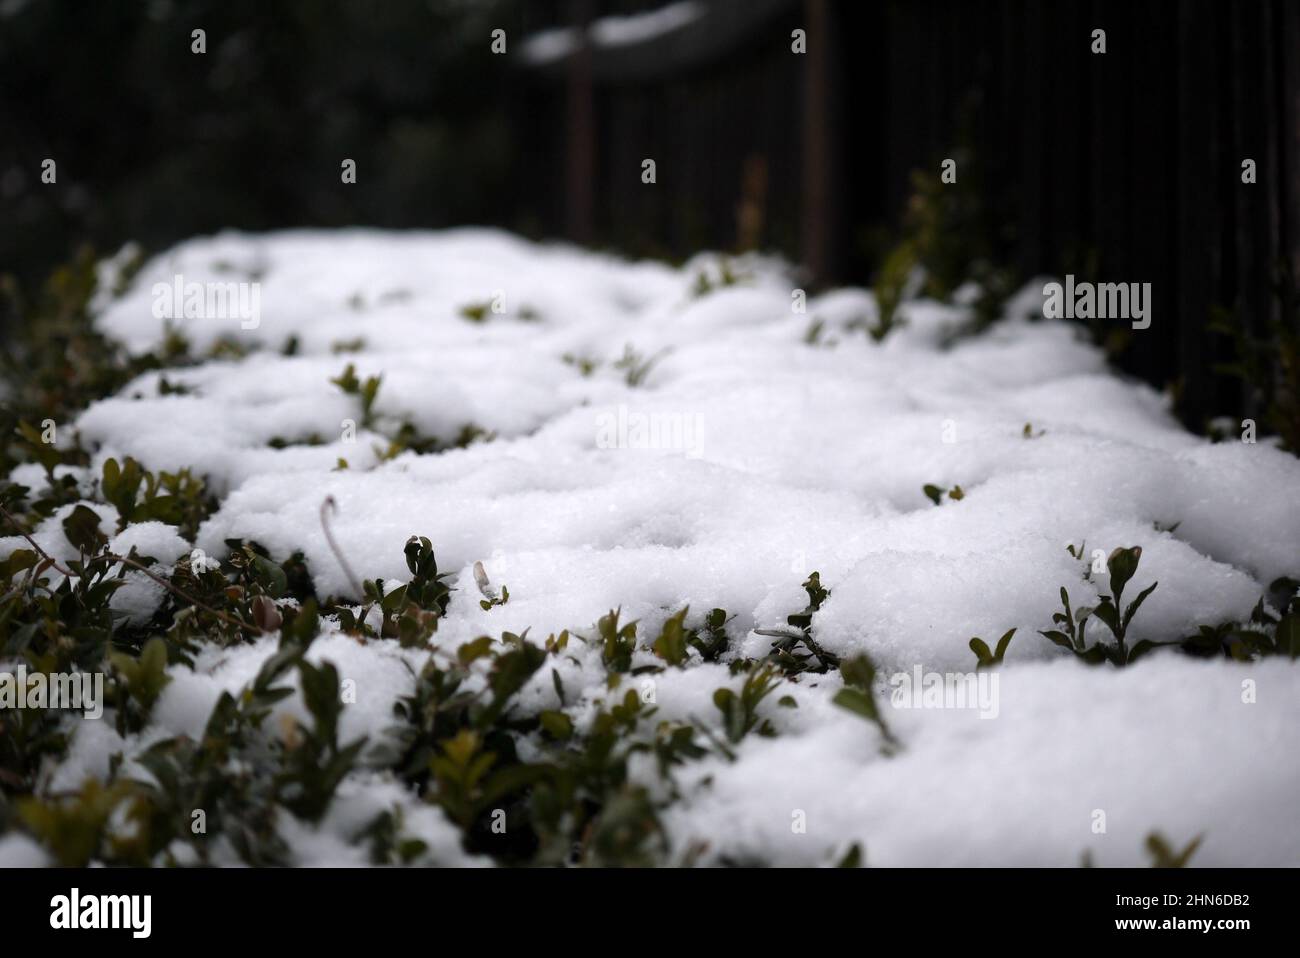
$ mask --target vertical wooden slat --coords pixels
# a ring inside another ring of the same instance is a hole
[[[594,184],[596,172],[595,159],[595,96],[592,78],[590,45],[585,39],[585,27],[592,20],[594,6],[591,0],[573,0],[571,21],[584,30],[584,40],[577,55],[571,58],[567,83],[567,162],[566,166],[567,228],[570,238],[579,243],[590,243],[594,234]]]
[[[1129,37],[1114,3],[1094,3],[1087,27],[1087,68],[1090,78],[1090,121],[1091,213],[1085,248],[1097,256],[1096,268],[1104,276],[1124,276],[1131,265],[1128,251],[1130,206],[1128,187],[1133,142],[1130,137],[1132,100],[1130,93],[1132,72],[1129,59],[1123,53]],[[1094,29],[1106,29],[1108,40],[1121,45],[1103,56],[1091,53],[1091,34]]]
[[[803,262],[816,280],[826,277],[828,264],[829,206],[830,198],[828,189],[830,136],[827,106],[829,66],[828,49],[832,39],[829,32],[830,20],[827,0],[805,0],[804,10],[807,23],[808,47],[805,59],[803,115],[803,211],[802,242]]]
[[[935,161],[957,143],[957,125],[972,90],[983,99],[972,135],[993,210],[1020,228],[1012,257],[1020,272],[1082,270],[1090,247],[1100,255],[1097,280],[1153,283],[1153,328],[1136,334],[1122,363],[1159,385],[1181,374],[1189,424],[1234,404],[1237,389],[1209,373],[1228,345],[1206,331],[1210,304],[1235,305],[1257,334],[1273,306],[1268,289],[1272,261],[1288,254],[1300,272],[1300,56],[1300,4],[1280,0],[1227,4],[1198,0],[1094,0],[1061,6],[1033,0],[928,0],[832,6],[833,0],[807,0],[749,44],[685,74],[625,86],[603,79],[586,122],[572,85],[549,101],[568,112],[564,202],[549,200],[573,236],[582,230],[582,184],[597,184],[596,226],[617,225],[641,243],[665,243],[677,255],[732,242],[741,172],[747,155],[766,156],[770,174],[767,236],[830,279],[858,239],[854,228],[884,222],[895,229],[910,191],[910,170],[937,172]],[[809,54],[790,56],[787,35],[792,22],[809,29]],[[642,189],[637,174],[643,155],[660,160],[658,187]],[[1240,161],[1248,155],[1257,160],[1259,181],[1253,188],[1240,183]],[[1109,49],[1103,57],[1090,54],[1090,32],[1107,29]],[[595,147],[579,148],[584,123]]]
[[[1177,31],[1180,60],[1178,68],[1177,211],[1177,295],[1167,302],[1176,309],[1171,315],[1166,305],[1162,322],[1178,324],[1177,359],[1184,384],[1182,407],[1184,418],[1195,425],[1215,411],[1207,390],[1209,358],[1204,335],[1207,308],[1211,300],[1214,263],[1209,238],[1216,235],[1217,216],[1213,161],[1218,132],[1214,109],[1214,58],[1211,38],[1213,11],[1200,1],[1183,6]]]
[[[1278,78],[1280,89],[1277,118],[1280,153],[1278,165],[1278,234],[1279,257],[1289,257],[1294,277],[1300,282],[1300,54],[1300,6],[1292,2],[1282,2],[1276,20],[1275,47],[1279,70]]]
[[[1022,64],[1022,82],[1019,89],[1021,134],[1020,141],[1022,172],[1019,182],[1020,259],[1037,271],[1044,259],[1043,236],[1043,200],[1046,187],[1046,166],[1052,159],[1044,148],[1046,129],[1045,118],[1048,108],[1044,93],[1044,76],[1051,66],[1047,61],[1043,45],[1045,6],[1034,1],[1021,5],[1018,15],[1023,26],[1014,39],[1013,50]]]

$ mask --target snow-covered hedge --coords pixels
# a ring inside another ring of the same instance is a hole
[[[1212,443],[1183,431],[1154,390],[1116,375],[1074,326],[1035,315],[1036,284],[988,330],[968,336],[970,308],[915,299],[899,306],[885,336],[873,294],[852,288],[805,298],[779,261],[701,256],[678,270],[471,230],[440,233],[300,232],[193,240],[154,258],[127,282],[106,262],[87,318],[38,351],[9,393],[21,431],[6,447],[0,661],[5,670],[106,672],[107,710],[99,721],[32,707],[0,712],[0,862],[506,863],[1045,864],[1135,864],[1202,836],[1193,864],[1296,864],[1300,835],[1291,825],[1300,771],[1300,612],[1300,462],[1268,441]],[[255,284],[259,315],[159,318],[160,296],[178,284]],[[70,275],[60,289],[73,306],[92,286]]]

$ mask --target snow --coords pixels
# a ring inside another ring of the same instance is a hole
[[[1182,430],[1152,388],[1117,377],[1071,324],[1031,318],[1042,302],[1023,292],[991,331],[943,346],[968,309],[920,300],[902,306],[907,323],[877,344],[860,328],[879,313],[871,292],[846,288],[810,298],[801,313],[782,263],[749,255],[729,263],[745,282],[694,298],[696,274],[719,278],[719,258],[703,255],[677,270],[474,229],[419,234],[351,230],[201,237],[153,258],[125,296],[104,305],[99,326],[137,351],[158,344],[164,331],[150,309],[152,283],[260,281],[263,321],[253,330],[234,320],[174,320],[199,356],[224,339],[259,348],[245,356],[148,374],[84,412],[75,425],[95,460],[132,455],[154,470],[193,467],[225,499],[191,544],[155,523],[130,528],[114,542],[168,564],[194,546],[220,557],[229,538],[255,539],[279,561],[301,549],[320,593],[357,599],[321,531],[321,502],[335,498],[332,534],[359,575],[405,581],[404,541],[427,535],[457,590],[434,641],[448,649],[484,633],[587,631],[614,606],[648,633],[679,607],[728,609],[738,651],[761,656],[771,641],[751,630],[778,627],[807,601],[799,583],[815,568],[832,594],[813,621],[818,642],[842,656],[868,651],[882,672],[969,672],[975,662],[966,642],[1018,629],[1000,672],[1000,713],[885,709],[902,749],[886,758],[874,728],[829,702],[840,684],[834,674],[783,686],[762,708],[782,735],[744,740],[734,763],[714,758],[688,771],[691,787],[667,817],[675,848],[706,839],[708,860],[756,854],[780,864],[819,864],[858,840],[874,865],[1075,864],[1086,849],[1103,865],[1142,864],[1142,837],[1157,828],[1179,843],[1207,834],[1195,865],[1297,865],[1300,857],[1293,807],[1300,776],[1300,674],[1291,662],[1199,662],[1161,651],[1126,670],[1082,667],[1042,637],[1065,584],[1075,605],[1092,604],[1109,583],[1065,550],[1143,546],[1141,565],[1125,596],[1159,582],[1133,624],[1143,639],[1175,640],[1204,625],[1245,617],[1274,577],[1300,572],[1300,462],[1266,442],[1211,444]],[[200,730],[219,693],[247,683],[273,646],[203,650],[192,669],[176,665],[148,730],[125,741],[81,727],[60,781],[104,767],[109,753]],[[301,864],[361,863],[348,824],[395,803],[441,864],[462,859],[451,825],[394,784],[354,774],[322,824],[287,836]],[[332,633],[311,648],[357,684],[357,702],[345,709],[341,737],[381,736],[421,654]],[[653,676],[661,716],[713,721],[712,690],[740,683],[723,666],[698,664]],[[557,663],[579,727],[608,693],[594,649]],[[493,438],[436,454],[379,457],[400,422],[448,442],[471,424]],[[358,378],[382,374],[373,423],[365,427],[359,401],[329,382],[353,362]],[[484,612],[470,568],[478,559],[511,600]],[[525,709],[559,708],[547,668],[522,693]],[[629,347],[653,363],[637,387],[614,364]],[[72,556],[55,518],[35,532],[52,555]],[[921,491],[927,482],[966,493],[935,507]],[[0,843],[0,864],[29,861],[30,848]],[[139,585],[128,611],[151,614],[150,591]],[[495,301],[479,323],[460,310]],[[1106,811],[1107,833],[1092,833],[1095,809]],[[791,830],[795,810],[807,814],[806,833]],[[804,340],[814,319],[825,325],[815,344]],[[306,716],[296,696],[277,709]],[[96,505],[111,536],[117,515]],[[186,392],[160,395],[160,376]],[[601,363],[585,377],[574,358]],[[1247,679],[1259,699],[1242,702]]]
[[[906,746],[895,757],[883,758],[862,722],[826,709],[799,732],[753,743],[735,764],[709,761],[692,774],[713,776],[713,783],[669,816],[675,840],[708,840],[714,853],[740,859],[746,854],[765,855],[788,865],[820,865],[859,841],[870,864],[881,866],[1076,866],[1086,850],[1098,866],[1146,866],[1143,839],[1156,829],[1183,843],[1204,832],[1204,843],[1193,860],[1197,866],[1294,865],[1300,860],[1300,833],[1287,824],[1297,785],[1294,718],[1300,694],[1300,673],[1289,661],[1239,666],[1169,658],[1158,665],[1115,671],[1092,670],[1062,661],[1019,666],[1001,672],[1001,713],[998,720],[982,721],[975,712],[887,709],[887,719]],[[1248,678],[1258,682],[1259,703],[1243,704],[1241,683]],[[806,813],[807,833],[792,833],[793,811]],[[1106,832],[1093,833],[1094,814],[1105,812]]]
[[[119,517],[117,510],[111,506],[87,500],[63,505],[32,530],[31,537],[42,550],[61,563],[79,558],[79,550],[67,539],[62,523],[79,506],[84,506],[93,510],[101,519],[98,529],[108,539],[116,533]],[[8,556],[13,550],[29,548],[29,544],[21,537],[14,535],[0,538],[0,555]],[[56,582],[62,577],[56,572],[50,572]]]
[[[682,0],[637,15],[609,16],[597,19],[591,25],[592,36],[598,45],[611,46],[628,45],[643,42],[674,31],[692,23],[705,13],[703,4],[689,0]]]
[[[52,863],[52,859],[38,843],[29,837],[19,832],[12,832],[0,837],[0,867],[13,868],[31,868],[46,867]]]
[[[192,546],[177,533],[174,527],[159,521],[133,523],[109,541],[109,551],[126,557],[134,547],[140,556],[158,559],[174,560],[189,552]],[[113,594],[110,607],[126,616],[127,623],[133,626],[147,623],[164,599],[165,591],[161,585],[138,570],[129,570],[125,576],[125,584]],[[155,575],[163,576],[173,571],[170,564],[154,564],[151,569]]]
[[[615,48],[643,43],[674,32],[696,21],[706,13],[704,5],[694,0],[679,0],[656,9],[629,15],[612,15],[598,18],[592,21],[587,31],[591,43],[597,47]],[[537,32],[525,38],[522,44],[523,57],[531,64],[542,65],[563,59],[581,47],[582,31],[574,27],[558,27]]]
[[[530,63],[540,65],[556,61],[568,56],[581,46],[581,33],[576,27],[560,27],[540,31],[526,38],[522,45],[524,59]]]

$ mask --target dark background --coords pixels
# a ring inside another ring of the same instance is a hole
[[[959,220],[960,255],[990,259],[1022,281],[1047,271],[1101,281],[1153,283],[1153,328],[1131,337],[1117,361],[1159,386],[1176,385],[1181,416],[1198,428],[1212,413],[1251,412],[1251,392],[1213,370],[1232,343],[1208,328],[1212,308],[1224,307],[1247,329],[1262,333],[1281,311],[1270,285],[1280,263],[1300,264],[1300,5],[1279,0],[1086,0],[1048,3],[1029,0],[698,0],[700,16],[679,30],[631,47],[584,46],[558,61],[529,63],[524,40],[541,30],[661,7],[667,0],[260,0],[0,0],[0,268],[28,287],[85,243],[106,255],[133,239],[151,253],[188,236],[231,228],[363,225],[424,229],[472,222],[672,259],[704,249],[774,249],[807,266],[810,284],[869,283],[906,226],[915,169],[936,177],[943,157],[959,159],[959,183],[979,213]],[[1258,164],[1258,184],[1242,185],[1239,164],[1248,156]],[[808,54],[791,53],[790,31],[808,30]],[[58,161],[58,184],[40,184],[41,161]],[[488,49],[494,28],[507,30],[507,56]],[[345,156],[358,163],[357,185],[339,182]],[[207,30],[207,54],[192,54],[190,31]],[[1107,30],[1107,53],[1091,54],[1091,30]],[[657,184],[641,183],[641,160],[657,161]]]

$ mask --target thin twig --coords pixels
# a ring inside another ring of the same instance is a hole
[[[0,511],[23,539],[25,539],[42,558],[49,562],[51,566],[66,577],[72,578],[74,573],[63,567],[38,544],[23,528],[16,519],[4,506],[0,505]]]
[[[211,614],[227,624],[259,633],[263,630],[236,617],[229,616],[189,595],[173,584],[154,573],[143,564],[127,557],[109,553],[105,553],[88,560],[87,565],[102,561],[119,562],[132,567],[144,574],[152,580],[197,607]]]
[[[351,569],[331,532],[328,522],[328,513],[338,511],[338,506],[333,496],[329,495],[323,500],[320,511],[320,519],[323,532],[329,546],[346,577],[354,589],[358,597],[364,600],[365,593],[359,581]]]
[[[106,561],[117,562],[131,566],[194,606],[208,612],[227,624],[257,632],[261,630],[239,619],[227,615],[189,595],[173,584],[156,575],[144,565],[132,559],[111,553],[103,553],[88,560],[83,566],[83,570],[96,562]],[[63,567],[38,544],[22,527],[14,516],[4,507],[0,505],[0,511],[10,523],[54,569],[70,579],[78,576],[70,570]]]

